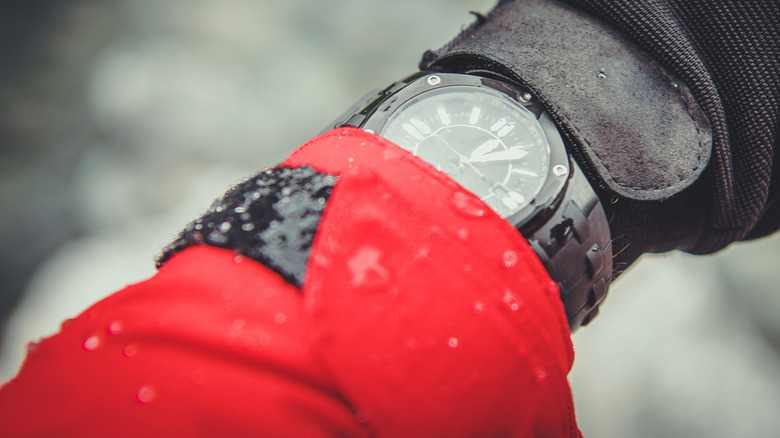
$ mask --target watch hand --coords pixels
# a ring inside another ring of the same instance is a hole
[[[500,161],[509,161],[522,159],[529,153],[523,150],[519,147],[514,147],[506,150],[475,156],[472,155],[471,161],[477,163],[482,163]]]
[[[471,155],[470,160],[474,160],[478,157],[484,155],[493,150],[502,142],[497,139],[491,139],[484,142],[480,145],[475,148]]]
[[[485,177],[484,173],[482,172],[473,165],[466,156],[462,154],[455,149],[443,138],[437,133],[434,135],[441,140],[445,145],[449,149],[458,156],[460,163],[467,165],[473,169],[480,177]]]

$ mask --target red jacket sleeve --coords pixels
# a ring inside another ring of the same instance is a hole
[[[183,251],[168,261],[152,279],[114,294],[64,325],[60,333],[39,343],[30,353],[18,376],[0,390],[0,436],[255,436],[404,437],[579,436],[566,377],[574,360],[568,328],[556,287],[520,234],[456,183],[385,140],[357,129],[334,130],[308,143],[285,162],[290,166],[308,165],[339,176],[315,235],[302,288],[295,288],[261,264],[225,250],[200,245]]]

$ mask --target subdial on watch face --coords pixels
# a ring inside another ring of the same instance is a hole
[[[533,113],[508,97],[476,87],[450,86],[422,93],[400,107],[388,120],[380,134],[424,160],[451,177],[465,188],[478,196],[502,217],[509,217],[523,209],[538,193],[546,178],[549,162],[549,146],[542,129]]]

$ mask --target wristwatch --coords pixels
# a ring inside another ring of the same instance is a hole
[[[571,331],[587,324],[597,315],[599,303],[605,298],[612,275],[612,251],[609,226],[599,199],[577,164],[568,154],[562,138],[551,117],[531,93],[511,83],[496,78],[467,74],[418,72],[379,91],[374,91],[356,103],[330,127],[357,127],[383,136],[446,174],[475,195],[522,233],[541,260],[553,280],[557,282]]]

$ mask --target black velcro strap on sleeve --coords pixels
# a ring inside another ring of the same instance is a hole
[[[203,244],[230,249],[265,265],[297,287],[302,285],[308,258],[315,233],[329,196],[337,180],[335,176],[319,172],[307,166],[293,168],[281,167],[269,169],[235,186],[221,198],[216,200],[204,215],[187,225],[174,242],[167,246],[157,260],[158,269],[177,252],[194,245]]]

